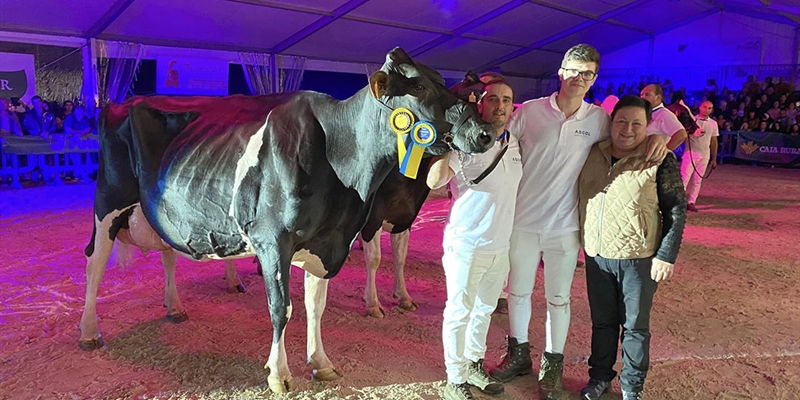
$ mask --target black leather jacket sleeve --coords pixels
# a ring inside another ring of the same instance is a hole
[[[656,175],[658,200],[662,218],[662,236],[661,243],[655,255],[657,259],[670,263],[675,263],[680,247],[687,216],[687,201],[680,173],[680,169],[675,155],[670,153],[663,161],[659,167]]]

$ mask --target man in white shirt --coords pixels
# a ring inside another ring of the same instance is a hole
[[[560,91],[550,96],[525,102],[510,119],[507,128],[511,135],[519,138],[523,169],[523,175],[518,189],[513,229],[511,239],[509,289],[509,323],[508,350],[499,366],[489,373],[503,383],[532,372],[532,362],[529,349],[528,331],[531,315],[531,297],[539,262],[544,259],[545,296],[547,301],[546,344],[539,375],[539,391],[542,398],[559,398],[562,389],[563,353],[570,321],[570,292],[580,246],[578,216],[577,179],[593,144],[609,137],[609,117],[603,108],[586,103],[583,99],[596,80],[600,57],[596,49],[589,45],[581,44],[573,47],[566,52],[558,73],[561,83]],[[649,138],[648,153],[657,163],[666,156],[665,139],[659,136]]]
[[[509,271],[509,246],[518,184],[522,174],[522,168],[518,140],[505,130],[505,125],[513,110],[513,90],[505,81],[497,80],[486,83],[477,107],[483,119],[493,124],[498,138],[494,146],[485,153],[469,155],[455,151],[432,164],[426,182],[434,190],[451,180],[451,209],[444,233],[442,262],[446,277],[447,297],[442,327],[445,363],[448,381],[443,398],[451,400],[474,399],[469,389],[472,385],[485,393],[494,395],[504,392],[503,385],[488,375],[482,366],[486,348],[486,339],[493,312]]]
[[[665,107],[663,103],[664,99],[664,95],[662,87],[656,84],[651,84],[643,87],[640,97],[649,101],[653,108],[652,121],[648,127],[648,134],[659,134],[671,137],[666,147],[670,150],[673,151],[685,141],[687,137],[687,132],[674,113]]]
[[[700,114],[694,119],[699,127],[688,139],[686,150],[682,157],[681,174],[687,196],[688,203],[687,210],[692,211],[698,211],[695,205],[704,175],[708,166],[714,169],[717,165],[716,160],[718,145],[719,128],[717,123],[711,116],[713,109],[713,104],[709,101],[704,101],[700,107]]]

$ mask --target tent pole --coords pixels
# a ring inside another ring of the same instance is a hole
[[[83,75],[83,85],[81,93],[82,95],[84,104],[88,106],[95,107],[98,99],[97,72],[97,50],[96,39],[91,38],[86,39],[85,43],[81,49],[82,53]]]
[[[269,76],[271,84],[271,93],[277,93],[281,91],[279,85],[280,81],[279,80],[279,70],[277,62],[277,58],[275,54],[269,54]]]
[[[800,26],[796,26],[794,30],[794,35],[792,55],[792,70],[791,79],[796,88],[800,83],[800,76],[798,76],[800,68],[799,62],[800,54]]]

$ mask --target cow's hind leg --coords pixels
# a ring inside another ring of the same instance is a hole
[[[378,229],[373,238],[366,242],[362,239],[362,244],[367,270],[367,276],[364,295],[363,299],[366,303],[367,315],[378,318],[383,318],[385,313],[378,298],[376,284],[376,274],[380,265],[381,257],[380,236],[382,231]]]
[[[227,285],[227,293],[246,293],[246,288],[239,276],[236,270],[235,263],[231,260],[225,260],[225,278]]]
[[[176,269],[177,255],[175,251],[171,250],[161,251],[161,258],[164,269],[165,277],[165,296],[164,305],[168,310],[166,318],[169,322],[176,323],[180,323],[189,319],[181,303],[178,293],[176,283]]]
[[[327,296],[328,280],[317,277],[308,272],[305,272],[304,286],[305,292],[305,304],[307,315],[307,363],[313,367],[313,377],[318,380],[329,381],[339,379],[341,376],[334,368],[332,363],[327,356],[324,351],[321,334],[321,319],[325,309]]]
[[[417,304],[412,300],[406,289],[404,274],[404,269],[407,257],[410,229],[399,233],[391,234],[391,239],[394,268],[394,291],[393,296],[399,299],[399,306],[402,310],[415,312],[418,308]]]
[[[257,249],[259,260],[263,268],[263,276],[265,284],[271,320],[273,327],[273,340],[268,361],[265,367],[269,370],[268,381],[269,388],[276,393],[283,393],[293,390],[294,386],[288,364],[287,354],[284,343],[285,329],[291,316],[292,308],[289,292],[289,271],[291,255],[282,258],[279,252],[279,243],[268,243]],[[288,244],[283,248],[289,248]]]
[[[82,350],[89,351],[103,347],[105,343],[100,334],[97,323],[96,307],[98,287],[106,270],[106,266],[115,241],[109,235],[112,221],[119,213],[107,215],[101,222],[95,215],[95,224],[92,241],[87,248],[86,285],[85,304],[80,324],[81,334],[79,346]]]

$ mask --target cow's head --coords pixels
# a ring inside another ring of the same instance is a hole
[[[464,79],[450,88],[451,92],[455,93],[460,99],[472,103],[477,103],[478,100],[483,91],[485,84],[474,71],[468,71],[465,75]]]
[[[385,63],[381,69],[370,76],[370,88],[373,96],[390,112],[400,109],[406,109],[412,113],[414,121],[429,121],[435,128],[437,133],[435,141],[430,146],[425,148],[426,153],[436,155],[446,153],[450,148],[446,141],[450,141],[452,147],[466,153],[483,153],[493,145],[495,133],[491,126],[481,119],[475,105],[465,102],[447,88],[441,75],[433,69],[413,61],[401,48],[397,47],[387,54]],[[399,122],[408,122],[406,117],[400,117]]]

